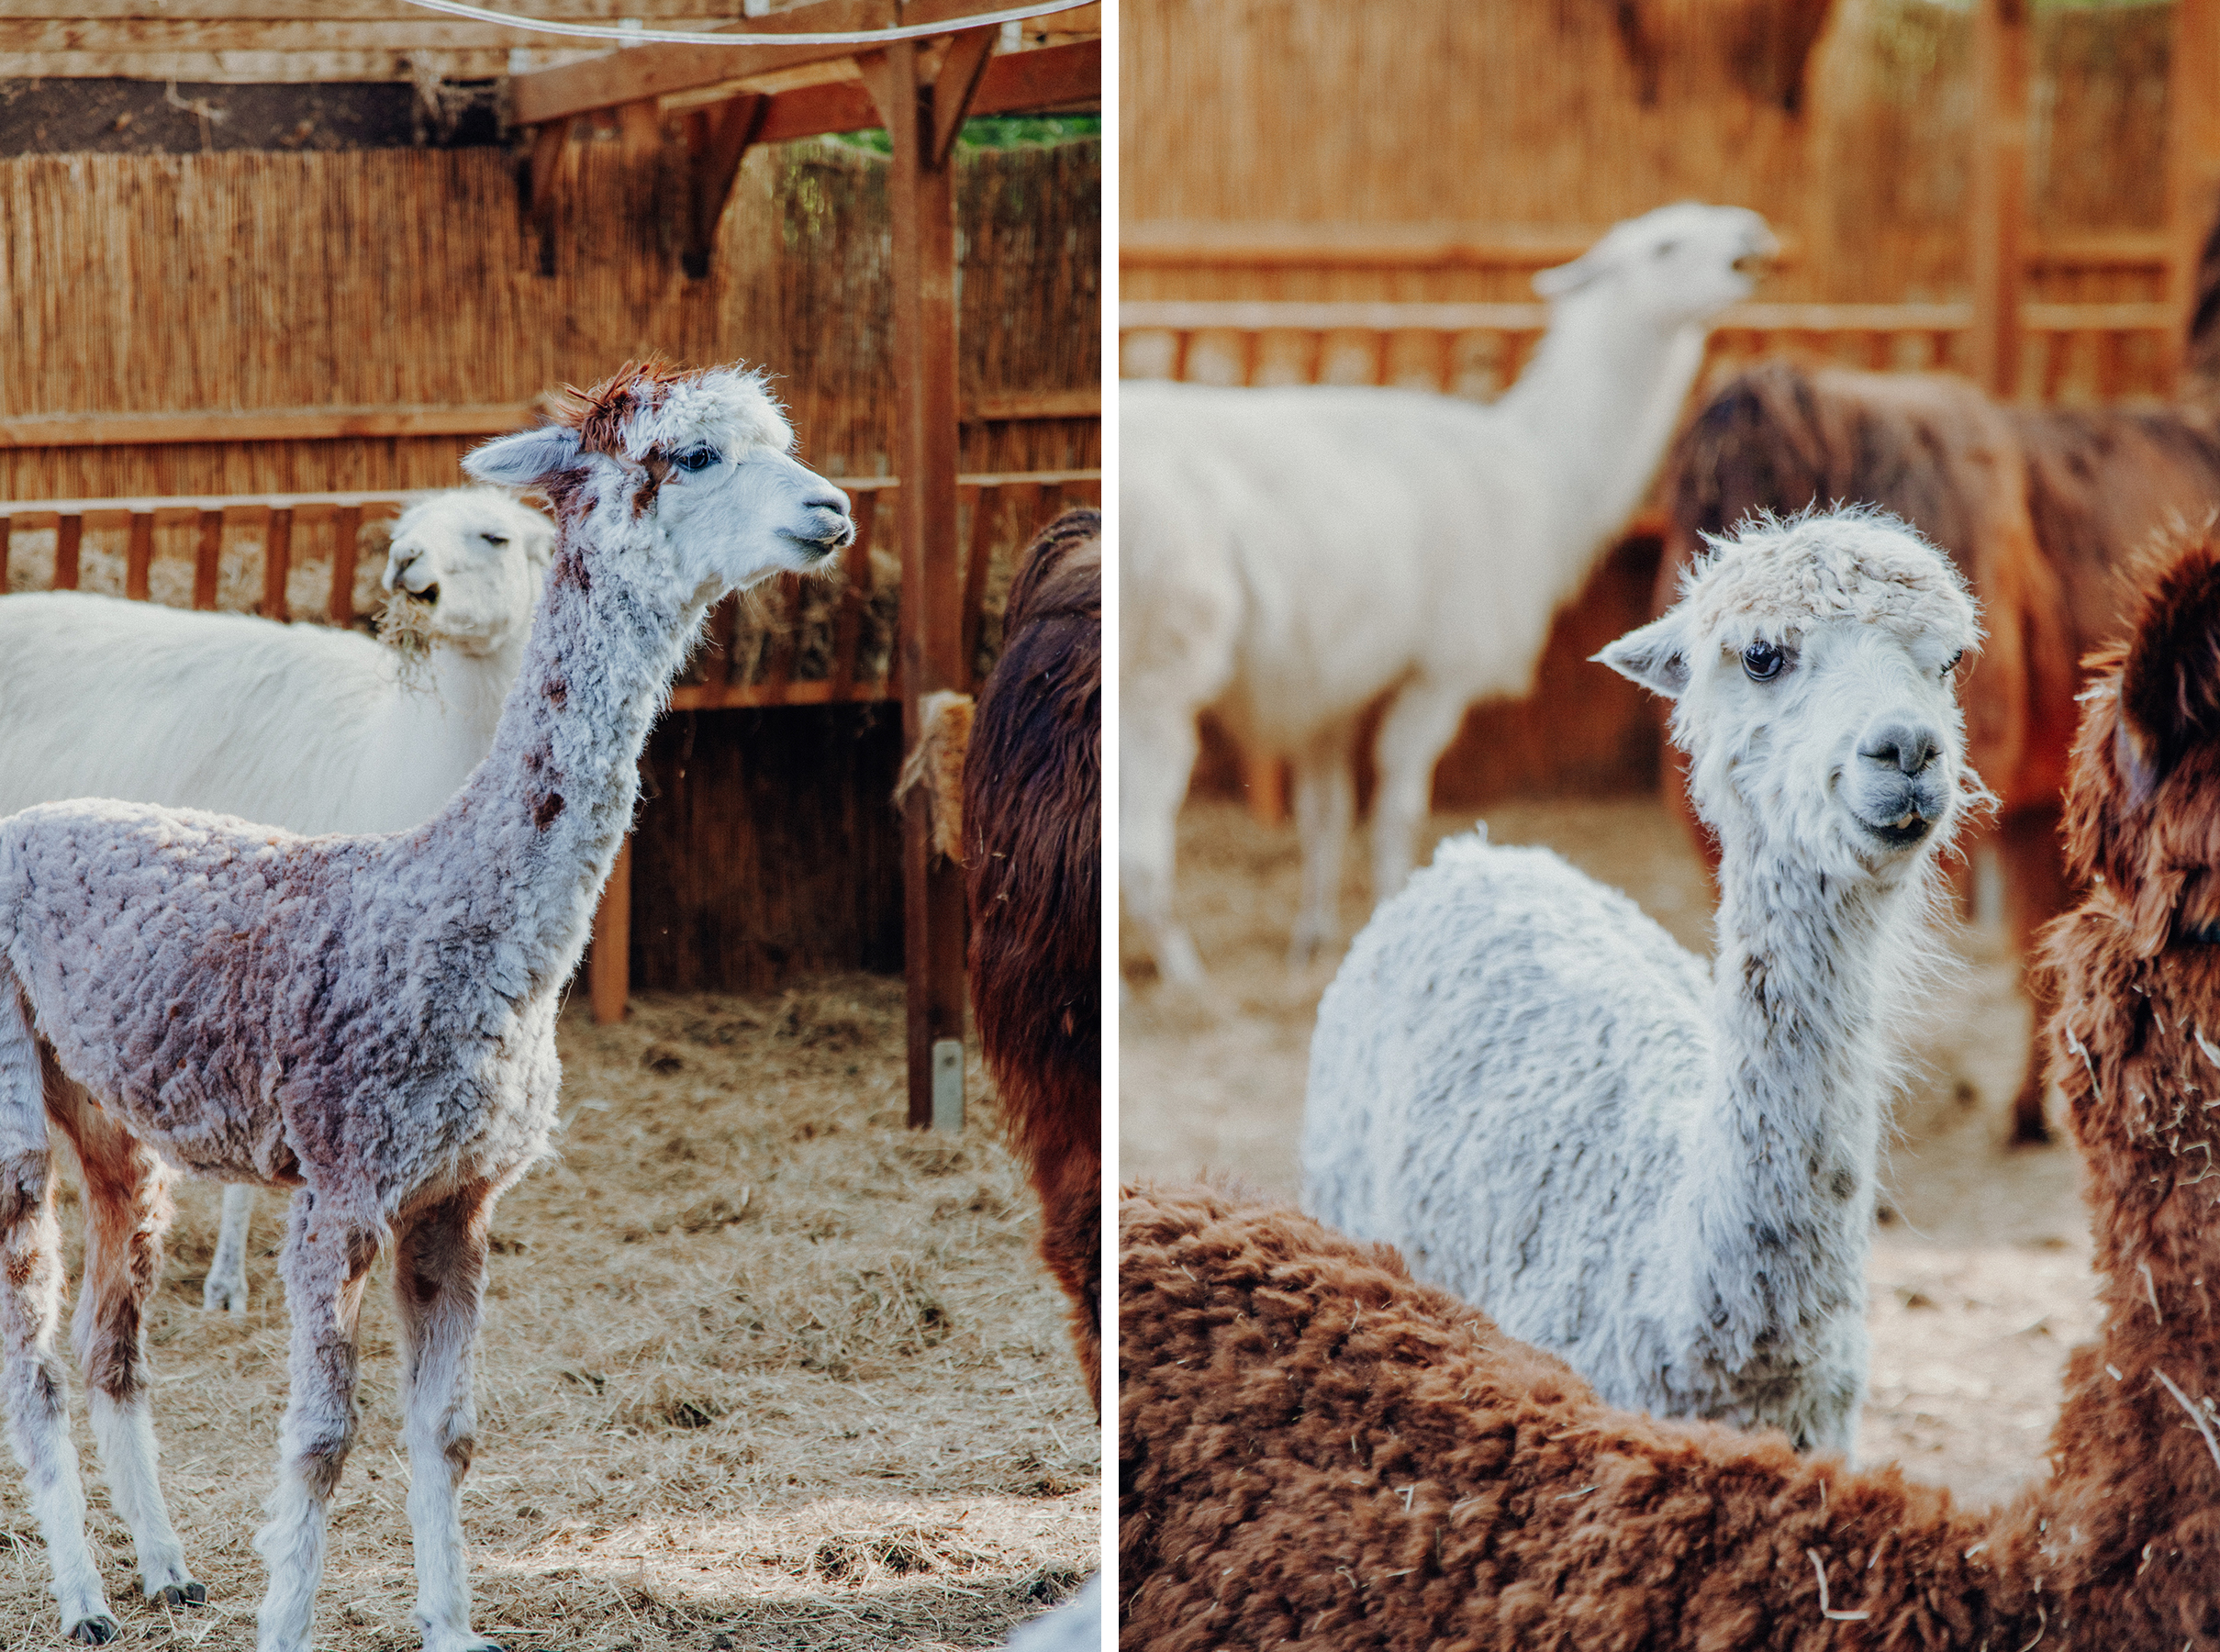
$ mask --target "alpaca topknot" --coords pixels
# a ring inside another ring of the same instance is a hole
[[[1782,519],[1769,512],[1755,513],[1730,537],[1705,536],[1707,553],[1690,564],[1681,576],[1680,595],[1701,631],[1728,642],[1793,640],[1808,628],[1842,620],[1885,627],[1902,635],[1963,633],[1972,644],[1980,639],[1978,605],[1950,558],[1902,519],[1885,510],[1859,506],[1824,512],[1811,508]]]
[[[791,429],[763,369],[716,368],[701,371],[682,370],[661,359],[630,363],[588,390],[566,385],[546,402],[552,422],[577,430],[581,453],[601,453],[637,463],[652,453],[707,441],[729,453],[743,448],[766,447],[784,453],[794,444]]]

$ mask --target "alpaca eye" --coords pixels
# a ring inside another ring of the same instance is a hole
[[[1668,240],[1658,244],[1654,250],[1654,256],[1662,259],[1669,256],[1677,251],[1679,243],[1676,240]]]
[[[1742,663],[1745,671],[1751,680],[1762,683],[1771,681],[1780,674],[1786,663],[1784,653],[1768,643],[1754,642],[1742,651]]]
[[[682,452],[675,457],[674,463],[677,468],[688,473],[698,473],[717,463],[720,456],[716,449],[706,445]]]
[[[506,548],[510,541],[505,536],[489,533],[484,533],[480,536],[489,546],[499,548]]]
[[[1954,653],[1942,668],[1941,675],[1944,678],[1947,678],[1957,670],[1964,656],[1964,650]]]

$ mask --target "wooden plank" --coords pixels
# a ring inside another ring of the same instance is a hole
[[[914,750],[922,732],[918,702],[925,693],[962,684],[956,519],[958,462],[957,336],[954,170],[951,157],[932,164],[930,102],[918,87],[919,51],[913,40],[888,46],[881,91],[892,151],[889,193],[893,218],[894,365],[900,490],[898,502],[903,577],[898,631],[905,752]],[[906,800],[903,835],[904,937],[907,997],[908,1122],[925,1128],[932,1122],[933,1044],[965,1036],[965,906],[962,868],[932,852],[927,798],[920,787]]]
[[[129,518],[125,594],[128,599],[143,601],[151,599],[151,568],[153,548],[154,514],[151,511],[134,512]]]
[[[2020,306],[2025,270],[2024,241],[2028,214],[2026,197],[2028,0],[1976,0],[1974,26],[1976,100],[1973,139],[1971,206],[1968,222],[1975,318],[1970,343],[1974,379],[2001,401],[2017,397],[2021,343]]]
[[[12,519],[0,512],[0,594],[6,594],[10,588],[8,557],[13,527]]]
[[[57,543],[52,588],[59,590],[76,590],[80,583],[80,549],[84,522],[82,514],[72,513],[61,516],[57,527]]]
[[[631,888],[630,841],[629,834],[619,848],[595,916],[588,963],[590,1012],[596,1024],[614,1024],[623,1019],[629,996]]]
[[[349,81],[390,82],[412,80],[412,71],[437,73],[447,79],[495,79],[509,73],[512,48],[463,50],[383,50],[114,52],[0,52],[0,80],[115,78],[215,84],[302,84]]]
[[[329,623],[342,629],[351,628],[356,619],[352,604],[352,592],[357,564],[362,511],[359,507],[346,506],[334,512],[330,592],[328,610]]]
[[[283,508],[270,510],[264,534],[263,593],[258,611],[264,617],[284,622],[290,619],[287,587],[291,563],[291,534],[294,512]]]
[[[130,445],[454,435],[493,435],[519,429],[534,422],[535,411],[529,403],[443,407],[418,407],[333,408],[288,408],[232,412],[75,413],[0,418],[0,448]]]
[[[764,599],[775,617],[769,658],[759,686],[777,702],[782,700],[792,681],[793,667],[798,641],[804,592],[800,576],[790,572],[776,575]]]
[[[1049,420],[1101,417],[1101,392],[1099,385],[1074,389],[988,392],[975,396],[962,417],[966,424],[1003,421]]]
[[[2203,252],[2220,199],[2220,0],[2175,0],[2174,39],[2170,71],[2167,156],[2165,292],[2171,320],[2162,359],[2163,381],[2170,392],[2180,385],[2186,363],[2189,336],[2198,301]]]
[[[831,678],[791,681],[775,692],[767,684],[712,683],[677,685],[671,690],[670,708],[679,710],[759,709],[775,707],[889,701],[898,698],[895,688],[885,682],[852,685],[844,693]]]
[[[221,510],[207,510],[200,516],[192,607],[197,610],[213,610],[217,603],[224,517]]]
[[[531,125],[647,97],[654,97],[789,67],[852,56],[854,47],[771,44],[760,38],[784,31],[842,31],[889,28],[898,24],[898,9],[892,0],[820,0],[747,22],[745,33],[753,39],[731,48],[655,43],[611,51],[586,61],[516,76],[510,81],[511,117],[518,125]],[[994,10],[992,0],[981,0],[978,10]]]

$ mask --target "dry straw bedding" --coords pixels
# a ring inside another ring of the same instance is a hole
[[[768,998],[646,997],[620,1027],[594,1028],[575,1001],[560,1032],[565,1076],[561,1158],[530,1175],[497,1210],[478,1383],[481,1431],[463,1503],[482,1630],[514,1650],[990,1645],[1095,1568],[1100,1441],[1063,1332],[1064,1302],[1032,1256],[1036,1208],[993,1131],[992,1103],[975,1082],[973,1125],[960,1141],[904,1128],[900,982],[842,975]],[[249,1261],[255,1307],[243,1317],[197,1308],[217,1222],[217,1189],[187,1182],[150,1331],[165,1490],[211,1607],[190,1614],[143,1603],[128,1580],[129,1544],[95,1477],[92,1527],[124,1625],[124,1645],[251,1647],[262,1572],[248,1544],[273,1479],[287,1329],[274,1269],[275,1201],[264,1200]],[[391,1316],[383,1263],[363,1313],[362,1434],[333,1505],[331,1557],[318,1602],[319,1644],[339,1652],[417,1646]],[[42,1552],[12,1461],[0,1469],[0,1652],[58,1644]],[[63,1223],[77,1227],[73,1171]],[[78,1448],[93,1461],[79,1400]]]

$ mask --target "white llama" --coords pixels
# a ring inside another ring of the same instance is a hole
[[[51,1198],[50,1129],[71,1137],[87,1173],[87,1271],[75,1326],[102,1461],[149,1597],[199,1600],[158,1488],[140,1321],[160,1265],[166,1166],[295,1189],[281,1265],[293,1334],[278,1482],[257,1545],[271,1571],[258,1622],[263,1652],[306,1649],[326,1544],[326,1511],[353,1435],[357,1309],[372,1260],[392,1242],[420,1622],[430,1652],[493,1652],[472,1629],[458,1492],[474,1448],[472,1375],[490,1213],[498,1196],[547,1152],[559,1084],[554,1018],[638,796],[637,759],[664,694],[713,599],[780,570],[816,570],[853,536],[844,496],[788,456],[792,432],[755,374],[630,369],[567,407],[560,422],[488,443],[465,463],[483,481],[541,487],[557,506],[558,548],[489,756],[432,820],[391,835],[306,837],[219,815],[100,800],[41,805],[0,821],[0,1381],[69,1634],[95,1644],[117,1634],[84,1532],[84,1502],[67,1425],[66,1375],[54,1346],[61,1256]]]
[[[39,802],[90,796],[207,809],[307,833],[394,831],[430,818],[489,750],[501,706],[521,661],[533,605],[552,549],[552,524],[498,487],[444,491],[413,503],[395,523],[382,580],[387,591],[407,590],[427,609],[428,655],[417,665],[355,631],[173,608],[80,593],[25,594],[0,601],[0,816]],[[243,1312],[249,1304],[244,1263],[253,1189],[234,1182],[225,1191],[220,1234],[204,1288],[204,1306]]]
[[[1575,593],[1648,486],[1701,361],[1708,319],[1746,294],[1776,244],[1761,218],[1746,210],[1680,203],[1617,225],[1576,262],[1536,276],[1551,324],[1528,371],[1491,407],[1400,389],[1315,386],[1245,389],[1134,382],[1121,386],[1121,888],[1126,910],[1167,981],[1199,982],[1202,966],[1174,910],[1175,824],[1197,753],[1197,715],[1212,709],[1248,749],[1291,757],[1304,870],[1291,955],[1300,963],[1333,937],[1343,846],[1352,820],[1354,733],[1367,707],[1390,695],[1375,748],[1378,775],[1372,834],[1374,899],[1391,897],[1407,878],[1436,762],[1476,698],[1527,692],[1554,611]]]
[[[1355,1235],[1398,1245],[1417,1277],[1481,1304],[1505,1331],[1563,1356],[1619,1406],[1786,1430],[1800,1447],[1850,1448],[1865,1387],[1867,1276],[1880,1139],[1907,999],[1925,957],[1937,856],[1980,783],[1967,771],[1952,671],[1978,637],[1974,606],[1948,560],[1891,518],[1850,512],[1749,527],[1691,570],[1678,606],[1596,657],[1673,701],[1672,738],[1690,753],[1691,800],[1722,843],[1716,963],[1708,970],[1628,901],[1545,852],[1456,839],[1361,932],[1322,1003],[1312,1044],[1303,1150],[1307,1210]]]

